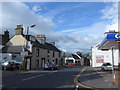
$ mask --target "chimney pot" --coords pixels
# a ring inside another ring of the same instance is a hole
[[[49,43],[55,46],[55,42],[53,41],[52,41]]]
[[[17,25],[16,29],[15,27],[16,33],[14,34],[19,35],[23,35],[23,25]]]
[[[45,35],[36,35],[37,40],[42,44],[45,44],[46,40],[46,39]]]

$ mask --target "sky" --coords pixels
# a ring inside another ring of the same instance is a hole
[[[111,30],[118,30],[117,14],[118,14],[117,10],[118,8],[117,3],[111,2],[2,2],[4,3],[0,3],[0,7],[2,7],[2,9],[0,9],[0,20],[3,20],[0,24],[1,29],[0,29],[2,34],[4,29],[8,29],[10,32],[11,36],[14,35],[16,25],[22,24],[26,30],[26,27],[31,25],[33,24],[37,25],[33,28],[31,28],[29,34],[34,35],[38,35],[45,34],[47,39],[47,42],[54,41],[56,42],[56,46],[61,50],[68,53],[73,53],[79,50],[80,51],[85,53],[90,51],[91,46],[93,46],[99,43],[103,40],[104,36],[104,32]]]

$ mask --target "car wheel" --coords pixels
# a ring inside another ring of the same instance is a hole
[[[51,69],[54,70],[53,66]]]
[[[7,67],[4,67],[3,70],[7,70]]]

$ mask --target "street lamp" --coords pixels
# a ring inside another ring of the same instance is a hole
[[[36,26],[37,25],[30,25],[32,26],[28,26],[27,28],[26,41],[26,49],[28,45],[28,38],[29,28],[32,28]],[[25,70],[26,69],[27,61],[25,60],[25,56],[23,56],[23,69]],[[23,47],[23,52],[25,52],[24,49]]]
[[[27,48],[28,42],[28,38],[29,28],[32,28],[36,26],[37,25],[32,25],[27,27],[27,31],[26,40],[27,40],[26,44],[26,48]]]

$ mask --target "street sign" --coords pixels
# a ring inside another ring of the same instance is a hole
[[[27,47],[25,48],[30,49],[31,41],[27,41]]]
[[[28,52],[26,51],[22,52],[21,53],[22,58],[23,57],[28,56]]]

